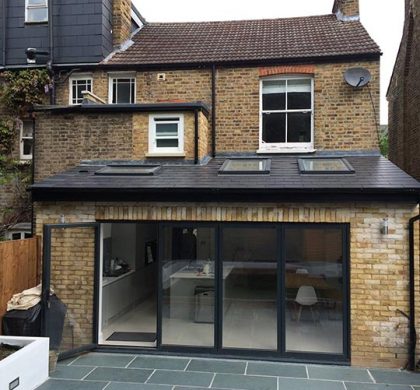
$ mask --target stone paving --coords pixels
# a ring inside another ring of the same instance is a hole
[[[147,355],[112,354],[106,353],[90,353],[66,361],[60,362],[49,380],[37,389],[40,390],[201,390],[205,389],[222,390],[420,390],[420,374],[397,370],[367,369],[351,367],[277,363],[256,361],[212,359]]]

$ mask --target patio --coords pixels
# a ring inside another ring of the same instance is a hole
[[[420,375],[399,370],[369,369],[346,367],[279,363],[255,361],[211,359],[149,355],[90,353],[66,361],[60,362],[49,380],[37,389],[40,390],[198,390],[202,389],[227,390],[383,390],[420,390]]]

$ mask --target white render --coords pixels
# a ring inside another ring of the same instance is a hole
[[[49,349],[49,338],[28,337],[0,336],[0,343],[24,347],[6,358],[0,361],[0,389],[9,389],[9,384],[19,377],[19,385],[15,388],[18,390],[34,390],[48,379]]]

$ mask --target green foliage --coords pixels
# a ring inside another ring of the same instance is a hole
[[[30,69],[17,72],[8,71],[3,73],[3,76],[5,82],[0,93],[2,103],[9,109],[11,114],[15,115],[19,115],[22,111],[27,109],[33,105],[42,103],[45,89],[45,85],[49,85],[49,77],[47,71],[44,69]]]
[[[0,158],[11,153],[15,135],[12,121],[7,121],[3,119],[0,119]]]
[[[388,157],[389,142],[388,141],[388,135],[389,134],[385,133],[381,135],[379,140],[381,153],[384,157]]]

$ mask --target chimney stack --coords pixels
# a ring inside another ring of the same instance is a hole
[[[113,43],[114,47],[119,46],[131,37],[131,0],[113,0]]]
[[[336,15],[337,19],[344,21],[356,21],[360,20],[359,11],[359,0],[335,0],[332,12]]]

